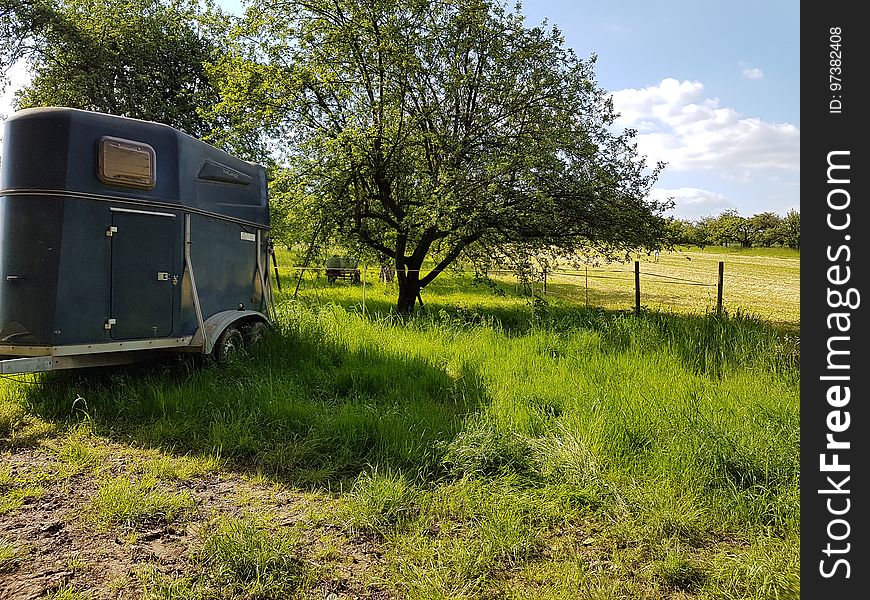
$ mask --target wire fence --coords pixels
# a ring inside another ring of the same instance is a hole
[[[456,289],[456,276],[476,284],[487,282],[491,292],[509,297],[505,301],[529,301],[557,299],[577,304],[610,308],[633,309],[639,313],[645,305],[668,309],[680,308],[711,309],[719,313],[723,312],[725,280],[724,260],[710,271],[691,269],[688,276],[671,272],[654,262],[636,261],[622,265],[588,265],[579,269],[560,268],[500,269],[478,270],[454,268],[445,271],[422,291],[420,302],[426,298],[450,304],[452,291]],[[274,274],[284,295],[322,298],[326,288],[344,285],[360,290],[363,313],[367,310],[367,305],[390,297],[395,300],[398,285],[396,272],[389,267],[361,264],[356,267],[294,266],[279,266],[274,263]],[[423,269],[416,272],[423,278],[431,269]]]

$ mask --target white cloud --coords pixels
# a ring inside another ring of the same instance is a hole
[[[765,76],[762,70],[758,68],[745,68],[742,72],[743,76],[748,79],[761,79]]]
[[[638,133],[636,140],[640,153],[647,156],[651,162],[664,161],[668,163],[668,170],[678,171],[699,170],[715,170],[724,178],[743,178],[746,172],[756,173],[760,170],[779,169],[798,172],[800,129],[791,123],[769,123],[756,118],[744,117],[732,109],[720,106],[719,99],[703,97],[703,84],[697,81],[681,81],[667,77],[657,85],[641,89],[625,89],[613,93],[614,106],[621,115],[616,124],[622,127],[637,129]]]
[[[676,206],[668,214],[678,218],[694,221],[704,217],[718,215],[727,210],[736,208],[723,194],[693,187],[682,187],[673,189],[659,188],[652,189],[650,195],[654,199],[660,201],[672,198]]]

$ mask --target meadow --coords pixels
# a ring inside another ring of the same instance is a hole
[[[795,334],[800,330],[800,260],[798,251],[786,248],[707,247],[703,250],[679,248],[662,252],[658,258],[644,252],[633,255],[626,261],[603,262],[564,259],[549,269],[545,290],[541,269],[523,281],[514,272],[494,270],[483,280],[474,277],[474,270],[465,264],[442,275],[423,291],[423,297],[433,310],[468,310],[498,316],[503,319],[518,317],[534,297],[553,305],[569,307],[594,307],[617,311],[632,310],[635,306],[634,260],[640,263],[641,306],[649,311],[691,315],[702,315],[716,310],[719,262],[723,262],[723,310],[732,314],[741,313]],[[369,285],[365,297],[354,287],[327,286],[321,268],[302,269],[302,250],[290,251],[281,247],[278,251],[279,278],[293,296],[312,302],[334,302],[363,311],[363,306],[378,313],[390,312],[395,303],[396,285],[379,285],[379,269],[371,265],[358,265]]]
[[[639,257],[649,275],[641,314],[633,314],[634,291],[618,278],[550,277],[546,295],[503,274],[446,273],[422,294],[427,308],[410,318],[392,314],[396,289],[368,273],[365,287],[308,274],[296,289],[289,255],[278,256],[282,271],[278,325],[260,347],[224,366],[167,360],[140,366],[3,379],[0,406],[0,594],[4,597],[129,598],[628,599],[782,599],[799,597],[799,256],[791,252],[710,249]],[[726,261],[725,311],[716,315],[707,287],[663,283],[677,279],[715,283],[717,261]],[[632,274],[630,264],[597,267]]]

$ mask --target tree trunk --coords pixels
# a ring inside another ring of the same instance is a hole
[[[406,273],[399,272],[398,281],[399,294],[396,307],[397,314],[408,315],[413,314],[421,289],[418,271],[410,271]]]

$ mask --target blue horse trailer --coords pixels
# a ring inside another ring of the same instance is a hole
[[[0,373],[21,373],[134,362],[161,352],[193,352],[224,359],[236,349],[254,341],[274,322],[274,306],[268,263],[270,244],[266,172],[262,166],[243,161],[167,125],[88,111],[54,107],[21,110],[5,122],[0,187]]]

